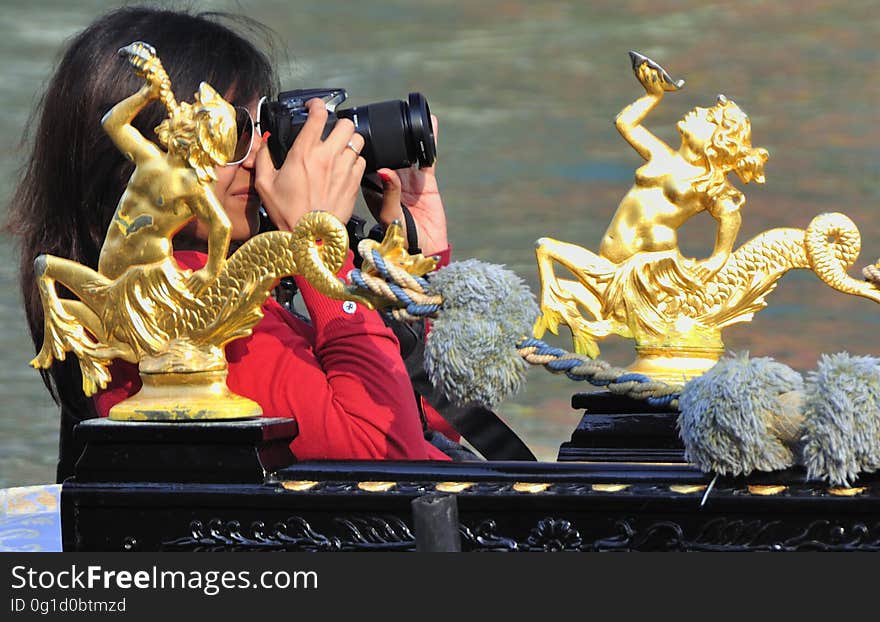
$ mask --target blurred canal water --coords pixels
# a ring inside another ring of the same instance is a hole
[[[629,1],[432,0],[429,4],[398,0],[219,2],[198,3],[200,7],[244,12],[274,27],[289,48],[281,63],[282,87],[341,86],[349,91],[351,105],[402,97],[413,90],[425,92],[440,121],[438,168],[456,260],[472,257],[508,266],[539,292],[533,244],[542,235],[595,249],[640,160],[612,126],[616,113],[642,93],[631,72],[627,51],[634,48],[662,63],[674,77],[688,81],[683,91],[668,96],[647,123],[656,134],[675,144],[675,121],[693,105],[710,105],[722,91],[752,117],[753,144],[770,150],[766,185],[744,187],[747,200],[738,244],[773,226],[803,227],[822,211],[843,211],[853,219],[862,233],[863,253],[852,273],[880,257],[880,225],[875,217],[878,202],[880,66],[880,27],[876,2],[797,0],[715,2]],[[723,334],[728,348],[776,358],[804,372],[812,369],[821,353],[880,354],[877,305],[832,291],[809,272],[788,273],[752,324],[732,327]],[[0,487],[52,482],[57,448],[57,411],[28,362],[34,352],[26,332],[17,284],[15,251],[9,239],[0,237]],[[0,116],[0,194],[5,205],[26,151],[18,142],[62,43],[101,11],[121,3],[98,0],[19,2],[1,1],[0,78],[4,93]],[[571,394],[588,388],[540,369],[531,369],[526,389],[498,410],[542,459],[552,460],[580,417],[570,406]],[[683,252],[703,257],[711,251],[715,222],[705,213],[688,223],[680,235]],[[631,344],[620,339],[601,343],[603,357],[618,366],[634,358]],[[571,342],[564,336],[549,341],[567,349]]]

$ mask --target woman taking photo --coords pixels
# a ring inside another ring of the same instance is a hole
[[[154,46],[180,98],[192,97],[203,81],[237,109],[255,116],[258,98],[279,91],[270,58],[251,38],[268,37],[268,30],[248,18],[134,7],[117,10],[100,17],[70,41],[35,113],[33,147],[9,208],[8,229],[18,237],[21,249],[20,280],[31,333],[37,352],[43,343],[45,321],[33,258],[46,253],[97,270],[107,231],[133,231],[134,222],[126,219],[124,191],[138,163],[118,149],[120,132],[159,146],[169,140],[160,123],[168,113],[155,87],[136,75],[116,51],[138,40]],[[300,277],[295,277],[310,317],[309,323],[291,314],[270,298],[263,306],[264,317],[254,328],[251,336],[230,342],[226,348],[229,389],[258,403],[266,417],[294,417],[300,432],[290,447],[298,459],[449,459],[444,453],[425,440],[422,421],[396,339],[377,312],[324,297]],[[294,144],[283,167],[275,169],[261,138],[246,128],[236,136],[235,154],[209,163],[204,202],[186,206],[168,226],[181,228],[173,240],[173,258],[181,268],[193,270],[189,285],[194,289],[214,272],[224,239],[234,248],[259,232],[261,204],[276,229],[293,230],[303,213],[325,209],[344,223],[351,217],[365,164],[358,153],[364,141],[344,119],[324,141],[318,132],[304,131]],[[75,357],[54,361],[42,377],[63,411],[59,482],[70,473],[79,453],[70,436],[73,424],[86,417],[106,415],[111,407],[140,389],[137,366],[123,352],[110,368],[110,381],[90,399],[83,393],[81,376]],[[384,225],[401,216],[401,198],[417,223],[423,253],[448,257],[445,218],[432,167],[402,171],[378,170],[385,187],[385,198],[373,211]],[[328,115],[324,107],[313,101],[309,106],[309,128],[322,128]],[[110,122],[114,131],[102,129],[101,118],[122,101],[129,107]],[[131,263],[149,262],[156,257],[138,258],[136,245],[125,249]],[[350,255],[338,274],[343,275],[354,266]]]

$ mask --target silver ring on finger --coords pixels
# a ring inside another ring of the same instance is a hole
[[[350,149],[357,155],[361,154],[360,153],[359,149],[355,146],[353,142],[349,141],[346,146],[346,147]]]

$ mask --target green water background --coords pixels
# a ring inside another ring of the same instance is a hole
[[[545,235],[595,249],[640,160],[613,128],[614,115],[642,92],[631,72],[627,51],[636,48],[688,82],[683,92],[669,95],[646,123],[657,134],[676,145],[675,121],[694,105],[710,105],[722,91],[752,117],[753,144],[770,150],[766,186],[744,186],[747,200],[738,244],[773,226],[805,227],[813,216],[828,210],[847,213],[861,230],[863,252],[852,273],[880,257],[880,226],[878,220],[880,61],[880,3],[800,1],[673,2],[668,0],[569,2],[486,0],[272,2],[201,2],[198,7],[244,12],[272,26],[289,46],[289,58],[281,67],[284,87],[343,86],[354,105],[404,96],[415,89],[426,94],[440,122],[438,173],[447,210],[455,259],[474,258],[506,265],[538,292],[533,243]],[[728,348],[772,357],[807,373],[821,354],[839,351],[880,355],[880,311],[874,303],[836,293],[807,271],[786,274],[752,324],[733,326],[723,334]],[[28,361],[33,354],[18,296],[15,251],[6,237],[0,240],[0,487],[53,481],[57,444],[57,410]],[[0,195],[4,206],[27,150],[18,143],[38,94],[52,68],[60,45],[101,11],[121,3],[97,0],[17,2],[2,0],[0,29]],[[571,394],[585,387],[537,368],[530,370],[526,389],[497,409],[542,459],[552,460],[580,417],[570,406]],[[714,238],[714,220],[702,213],[681,230],[683,252],[701,257],[710,252]],[[624,366],[634,357],[630,342],[611,339],[601,344],[603,359]],[[563,348],[571,345],[565,336],[548,340]]]

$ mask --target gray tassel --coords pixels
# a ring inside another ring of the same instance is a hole
[[[816,371],[808,374],[806,397],[803,462],[809,477],[824,479],[835,485],[850,485],[860,472],[870,472],[880,468],[880,365],[880,359],[866,356],[851,356],[845,352],[832,355],[822,355]]]
[[[475,402],[491,407],[519,391],[524,383],[529,364],[517,353],[516,345],[529,334],[539,311],[534,295],[522,279],[502,266],[469,259],[451,264],[431,275],[429,293],[443,296],[443,310],[433,322],[425,351],[425,368],[434,386],[456,404]]]
[[[704,471],[733,476],[746,475],[754,470],[769,471],[787,468],[793,466],[802,418],[800,400],[803,384],[801,375],[789,367],[766,357],[749,359],[747,352],[724,358],[703,375],[693,379],[684,386],[679,402],[681,413],[678,420],[679,432],[685,446],[685,458]]]

